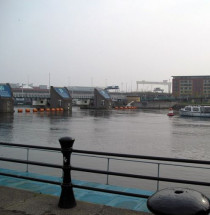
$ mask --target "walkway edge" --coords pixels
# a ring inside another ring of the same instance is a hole
[[[58,204],[59,198],[54,196],[42,194],[38,194],[33,192],[0,186],[0,194],[1,192],[0,201],[0,214],[17,215],[43,215],[47,214],[58,215],[65,215],[69,214],[74,215],[97,215],[95,214],[106,215],[147,215],[150,213],[140,212],[125,209],[121,209],[108,206],[89,203],[84,202],[80,201],[77,201],[77,207],[70,209],[59,209]]]

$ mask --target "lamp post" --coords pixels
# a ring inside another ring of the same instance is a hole
[[[23,96],[23,86],[26,84],[22,83],[22,98]]]

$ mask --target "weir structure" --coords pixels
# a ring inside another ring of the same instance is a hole
[[[67,88],[65,87],[55,87],[51,86],[50,91],[50,107],[53,108],[63,108],[65,112],[66,111],[71,111],[72,109],[72,98]]]
[[[111,109],[112,107],[112,100],[107,90],[106,90],[99,88],[95,88],[94,91],[94,109]]]
[[[13,94],[11,88],[9,84],[0,84],[0,113],[13,113],[14,111],[14,103]]]

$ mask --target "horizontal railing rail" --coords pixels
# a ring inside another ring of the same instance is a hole
[[[10,143],[0,142],[0,145],[3,146],[13,147],[24,148],[37,149],[42,150],[57,151],[61,151],[61,148],[51,147],[42,146],[32,145],[22,144]]]
[[[93,173],[109,175],[125,177],[141,179],[153,180],[157,180],[167,182],[181,183],[186,184],[199,185],[206,186],[210,186],[210,183],[206,182],[201,182],[188,180],[184,180],[167,178],[151,176],[139,175],[133,174],[123,173],[108,171],[98,170],[86,168],[76,167],[71,166],[71,170]],[[0,157],[0,160],[3,161],[18,163],[35,165],[37,166],[41,166],[55,168],[61,169],[64,167],[61,165],[51,164],[47,163],[32,161],[23,160],[19,159],[12,159],[8,158]],[[0,174],[1,176],[1,172]]]
[[[125,177],[132,178],[140,179],[155,180],[155,181],[157,180],[167,182],[181,183],[186,184],[199,185],[206,186],[210,186],[210,183],[208,182],[202,182],[187,180],[175,179],[160,177],[150,176],[140,175],[124,173],[114,172],[109,171],[109,172],[101,170],[97,170],[84,168],[73,167],[72,165],[71,169],[74,170],[84,172],[94,173],[103,174],[109,174],[109,175]]]
[[[110,190],[103,189],[99,188],[92,187],[79,185],[74,184],[73,186],[74,188],[90,190],[95,191],[109,193],[121,195],[133,197],[146,198],[150,197],[148,196],[150,195],[137,194],[133,193],[125,192]],[[61,185],[61,183],[56,181],[48,180],[37,178],[26,176],[18,175],[7,173],[1,173],[0,171],[0,175],[22,179],[30,180],[38,182],[47,183],[57,185]]]
[[[30,161],[26,160],[16,159],[8,158],[0,157],[0,160],[3,161],[11,162],[15,163],[28,164],[39,166],[49,167],[53,168],[57,168],[62,169],[63,166],[62,165],[58,165],[54,164],[46,163],[34,161]]]
[[[193,165],[192,166],[193,162],[190,162],[191,165],[186,165],[182,163],[178,162],[179,163],[167,163],[163,161],[159,161],[138,159],[132,159],[126,158],[126,159],[114,157],[109,157],[101,155],[100,156],[93,154],[89,154],[75,153],[74,151],[73,155],[82,156],[80,157],[96,158],[107,159],[107,177],[106,182],[107,186],[109,183],[109,175],[111,175],[112,174],[108,174],[110,172],[109,170],[110,164],[110,160],[114,161],[131,162],[135,163],[135,167],[136,165],[136,163],[145,164],[149,164],[158,165],[157,176],[158,176],[157,183],[157,190],[159,190],[159,181],[166,181],[161,179],[163,179],[164,178],[160,178],[160,166],[165,166],[180,167],[197,169],[210,170],[210,166],[206,168],[206,164],[197,165]],[[197,185],[198,182],[196,181],[189,181],[185,180],[186,184],[188,184]],[[198,185],[203,185],[206,184],[207,187],[208,185],[205,181],[204,183],[200,182],[203,183]],[[179,183],[183,183],[185,182],[180,180],[176,182]],[[195,164],[197,164],[197,159],[196,162]],[[149,177],[148,180],[150,180]],[[76,167],[71,167],[74,168]]]
[[[43,150],[58,152],[62,152],[63,156],[63,165],[53,164],[40,162],[36,161],[32,161],[28,160],[28,154],[27,156],[27,160],[18,159],[10,158],[0,157],[0,161],[10,162],[40,166],[54,168],[63,169],[63,183],[59,182],[48,180],[13,174],[0,172],[0,175],[36,181],[58,185],[61,185],[62,190],[59,202],[59,206],[65,208],[73,207],[76,203],[74,197],[72,188],[86,189],[96,191],[128,196],[144,198],[148,198],[149,195],[138,194],[134,193],[117,191],[113,190],[103,189],[94,187],[72,184],[70,172],[72,171],[86,172],[98,174],[103,174],[109,176],[116,176],[139,179],[143,179],[157,181],[159,186],[160,181],[186,184],[206,186],[210,186],[210,182],[200,181],[187,180],[181,179],[176,179],[165,177],[159,177],[159,171],[160,165],[170,165],[185,166],[187,165],[178,165],[173,163],[187,163],[203,165],[209,165],[210,161],[174,158],[160,157],[137,155],[125,154],[83,150],[73,149],[72,147],[75,140],[71,138],[66,137],[60,139],[61,148],[48,147],[42,146],[26,145],[10,143],[6,143],[0,142],[0,146],[14,147],[30,149]],[[117,159],[125,161],[133,161],[140,160],[140,162],[145,162],[144,160],[150,160],[146,162],[152,163],[158,165],[158,176],[153,176],[134,174],[118,172],[109,170],[109,159]],[[108,159],[108,163],[107,170],[102,170],[73,166],[70,164],[70,160],[72,153],[76,155],[81,155],[92,156],[100,158],[104,158]],[[66,203],[65,198],[69,198],[70,195],[71,202],[70,206]],[[206,168],[204,167],[196,167],[194,168]],[[186,166],[189,167],[193,167],[195,166]],[[66,190],[68,186],[68,192]]]
[[[156,160],[163,161],[185,163],[204,164],[210,164],[210,161],[203,160],[185,159],[175,158],[161,157],[151,156],[135,155],[118,153],[114,153],[95,151],[81,150],[75,149],[71,149],[71,150],[73,153],[82,154],[101,155],[105,156],[116,157],[120,157],[137,159]],[[42,150],[56,151],[60,152],[61,150],[61,148],[49,147],[32,145],[20,144],[9,143],[1,142],[0,141],[0,145],[4,146],[17,147],[23,148],[38,149]]]
[[[9,177],[12,177],[22,179],[31,180],[33,181],[47,183],[57,185],[61,185],[61,183],[56,181],[49,180],[38,178],[26,176],[19,175],[8,173],[0,172],[0,176],[1,175]]]
[[[155,160],[163,161],[176,162],[188,163],[201,164],[210,164],[210,161],[201,160],[185,159],[176,158],[160,157],[151,156],[135,155],[128,154],[114,153],[103,152],[83,150],[72,149],[72,152],[82,154],[91,154],[108,156],[115,157],[120,157],[129,158],[138,159]]]

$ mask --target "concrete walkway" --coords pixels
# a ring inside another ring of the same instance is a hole
[[[150,213],[147,207],[147,199],[143,198],[132,197],[102,192],[98,192],[84,189],[73,188],[76,201],[78,201],[108,206],[118,208],[136,211]],[[0,186],[8,187],[32,192],[40,194],[55,196],[58,198],[60,197],[61,189],[60,185],[56,185],[45,183],[32,181],[18,178],[3,176],[0,175]],[[74,185],[81,185],[87,187],[99,188],[109,190],[113,190],[133,193],[147,195],[152,195],[153,191],[141,190],[134,188],[129,188],[118,186],[108,185],[85,181],[77,180],[72,180]],[[13,170],[4,169],[0,168],[0,173],[4,173],[35,178],[42,179],[59,182],[59,184],[62,182],[62,178],[53,176],[42,175],[34,173],[25,172],[21,172]]]
[[[71,209],[59,209],[58,204],[59,198],[55,196],[40,194],[33,192],[17,189],[6,187],[0,186],[0,214],[3,215],[71,215],[128,215],[148,215],[149,213],[117,208],[103,205],[87,203],[81,201],[77,201],[77,206]]]

